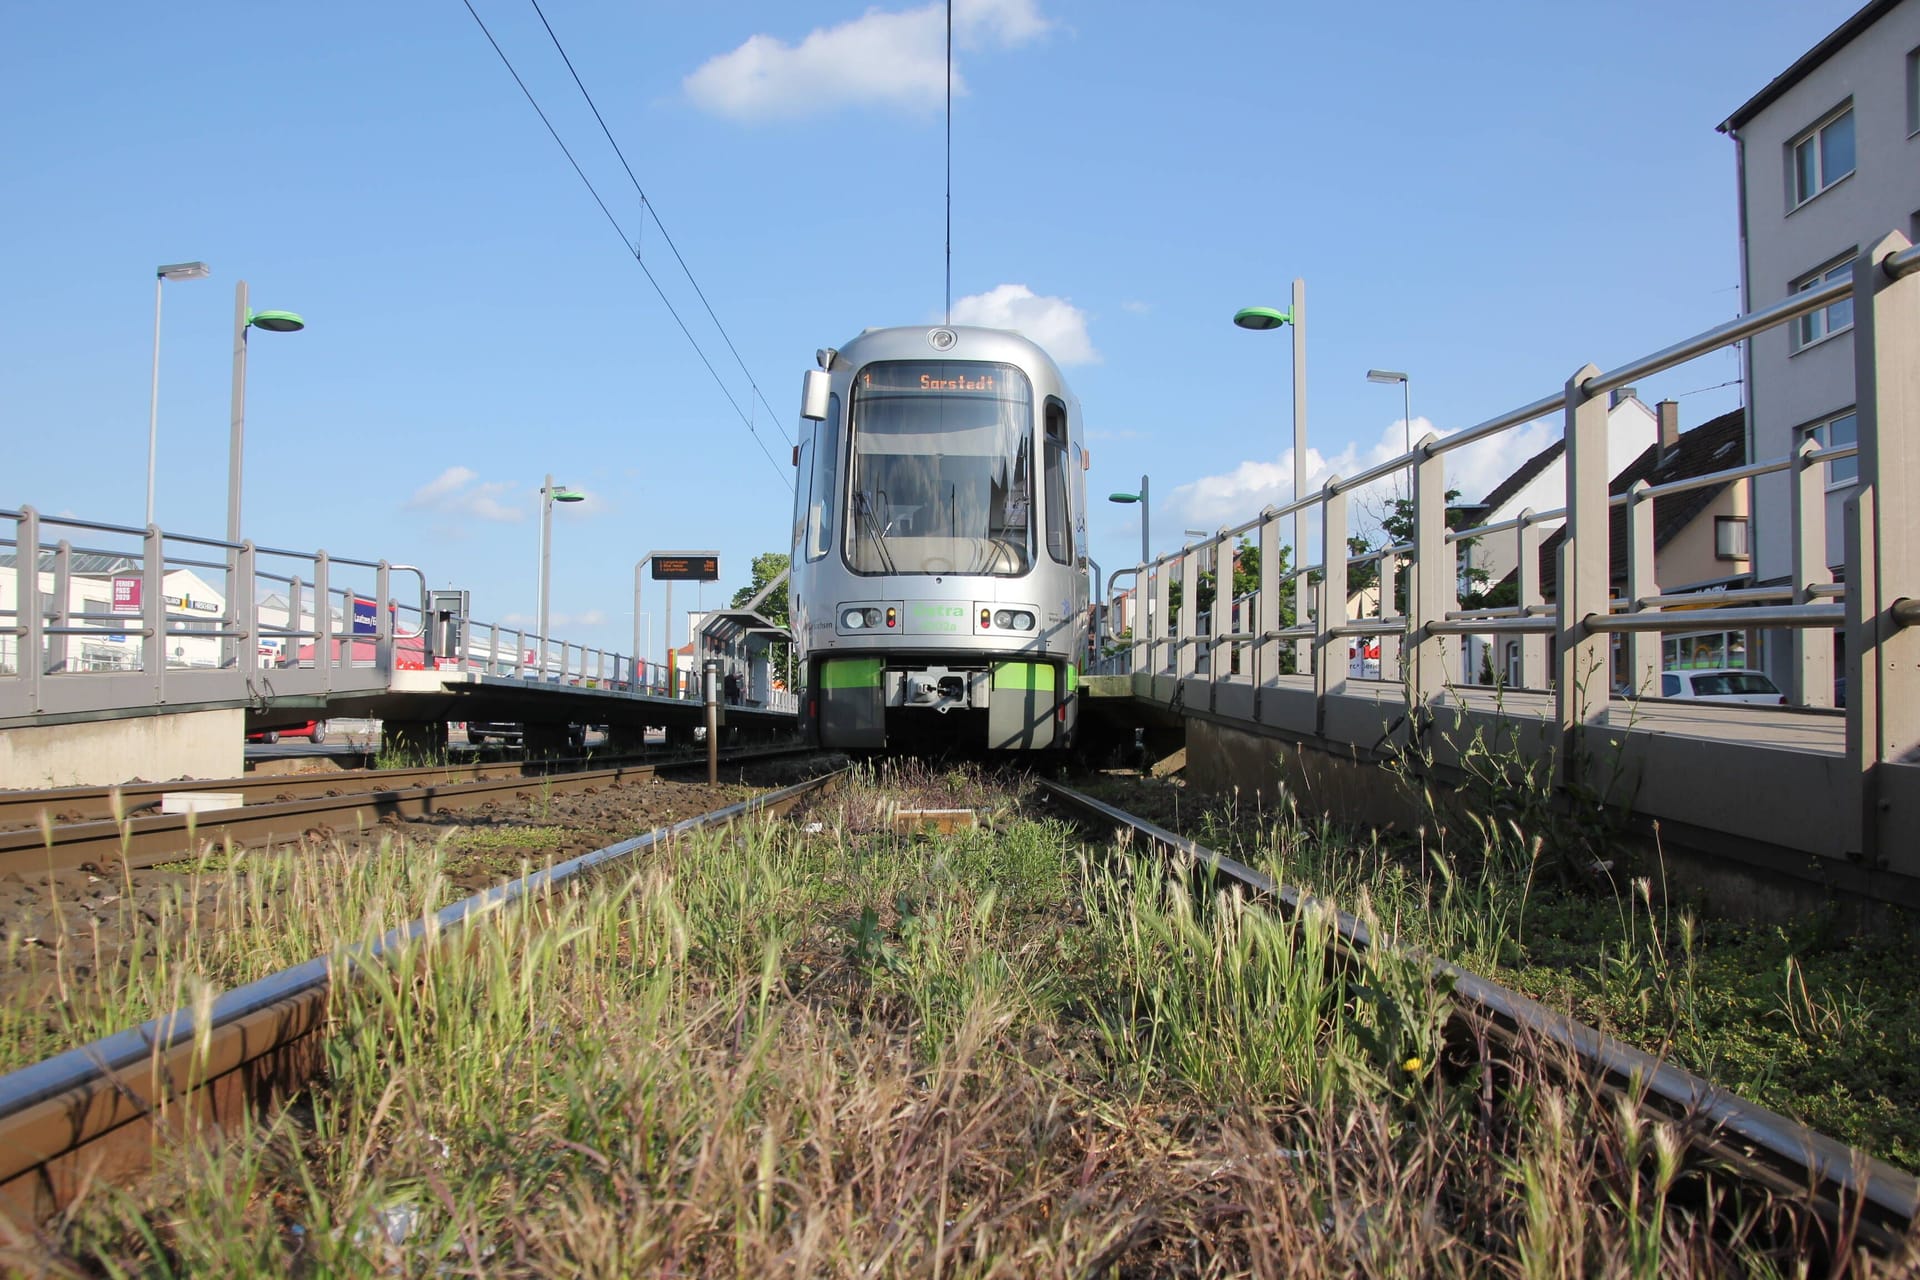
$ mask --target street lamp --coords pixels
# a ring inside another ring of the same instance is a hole
[[[1150,540],[1149,479],[1144,473],[1141,478],[1139,491],[1135,493],[1116,492],[1109,495],[1109,500],[1114,503],[1125,504],[1137,503],[1141,505],[1141,564],[1145,566],[1150,556]]]
[[[210,268],[202,261],[159,266],[156,270],[154,345],[150,407],[149,452],[147,469],[146,524],[150,526],[154,523],[155,505],[155,466],[157,447],[157,402],[159,374],[162,287],[166,280],[188,280],[206,278],[210,273]]]
[[[552,506],[556,502],[571,503],[585,500],[583,493],[554,485],[552,476],[548,473],[541,489],[542,503],[541,549],[539,581],[539,629],[540,633],[538,679],[545,680],[548,643],[550,576],[550,547]]]
[[[1387,370],[1372,369],[1367,372],[1367,379],[1371,382],[1389,385],[1397,383],[1403,386],[1403,452],[1411,453],[1410,436],[1410,381],[1407,373]],[[1409,480],[1411,485],[1411,473]]]
[[[227,542],[237,544],[240,540],[246,374],[249,329],[258,328],[272,332],[297,332],[306,326],[300,315],[285,311],[252,312],[248,307],[248,284],[243,280],[237,283],[233,359],[229,455]]]
[[[1292,282],[1290,310],[1284,312],[1268,307],[1246,307],[1235,313],[1234,324],[1253,331],[1264,331],[1287,325],[1292,327],[1293,405],[1293,501],[1297,503],[1304,497],[1307,475],[1306,465],[1307,441],[1304,280],[1297,278]],[[1307,513],[1302,506],[1294,512],[1293,544],[1296,565],[1304,565],[1306,559]],[[1295,577],[1295,598],[1300,616],[1305,617],[1307,597],[1307,574],[1303,571]],[[1305,670],[1309,645],[1302,640],[1296,644],[1296,669]]]

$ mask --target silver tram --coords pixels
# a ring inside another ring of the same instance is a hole
[[[1076,728],[1078,675],[1087,645],[1089,592],[1086,553],[1085,451],[1079,407],[1054,363],[1040,347],[1014,332],[957,326],[869,329],[838,351],[824,348],[804,381],[788,605],[798,651],[803,731],[822,746],[855,749],[972,748],[1034,750],[1069,746]]]

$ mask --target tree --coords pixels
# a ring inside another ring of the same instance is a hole
[[[779,552],[769,552],[755,556],[752,563],[752,578],[750,584],[736,591],[731,601],[731,608],[742,608],[770,582],[790,568],[790,554]],[[788,583],[783,581],[755,607],[755,612],[784,627],[790,627]],[[782,640],[774,640],[769,648],[769,660],[774,672],[785,672],[789,658],[789,644]]]
[[[1471,553],[1479,538],[1468,538],[1452,544],[1457,555],[1458,591],[1461,609],[1472,609],[1511,601],[1494,601],[1488,585],[1489,573],[1483,568],[1473,565]],[[1349,538],[1352,555],[1363,555],[1387,545],[1411,544],[1415,534],[1414,502],[1407,497],[1395,497],[1389,501],[1387,512],[1379,520],[1385,539],[1378,547],[1359,537]],[[1454,505],[1460,496],[1460,490],[1451,489],[1446,492],[1445,526],[1451,531],[1467,527],[1468,511]],[[1378,582],[1378,560],[1350,576],[1350,589],[1357,590]],[[1405,617],[1407,575],[1396,575],[1393,607],[1395,613]]]

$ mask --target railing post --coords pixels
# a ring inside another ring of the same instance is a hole
[[[391,573],[389,563],[383,559],[377,562],[375,596],[376,600],[375,667],[390,679],[396,667],[396,657],[393,630],[393,614],[389,607]]]
[[[330,692],[334,686],[334,637],[330,577],[330,558],[323,549],[315,554],[314,588],[315,612],[314,662],[316,671],[321,672],[322,691]]]
[[[1790,509],[1793,546],[1793,604],[1800,605],[1816,602],[1811,588],[1831,583],[1832,573],[1828,561],[1825,484],[1826,464],[1808,459],[1820,446],[1812,437],[1804,439],[1795,454],[1789,480]],[[1789,696],[1793,705],[1824,708],[1833,706],[1833,634],[1829,629],[1796,627],[1790,630]]]
[[[1555,697],[1562,742],[1555,769],[1560,783],[1579,777],[1575,762],[1582,747],[1581,731],[1605,718],[1610,700],[1608,638],[1587,626],[1587,618],[1605,615],[1610,607],[1609,555],[1610,525],[1606,400],[1589,394],[1583,385],[1601,372],[1588,363],[1567,381],[1564,435],[1566,464],[1566,517],[1557,595],[1557,639]]]
[[[1656,562],[1654,501],[1644,496],[1651,486],[1644,478],[1632,485],[1627,512],[1627,612],[1640,612],[1642,598],[1658,593]],[[1648,697],[1658,695],[1663,639],[1661,633],[1629,632],[1626,638],[1628,691],[1637,697]]]
[[[1391,616],[1397,611],[1405,612],[1397,598],[1401,557],[1396,554],[1383,554],[1378,561],[1376,615],[1383,618]],[[1380,654],[1378,671],[1380,680],[1404,681],[1407,675],[1403,660],[1401,635],[1380,633],[1376,639]]]
[[[1340,477],[1332,475],[1322,487],[1322,523],[1323,571],[1320,589],[1321,598],[1315,621],[1313,676],[1316,705],[1316,731],[1325,733],[1328,695],[1346,693],[1349,673],[1346,637],[1339,633],[1348,621],[1347,498],[1339,490]]]
[[[1422,706],[1443,694],[1449,682],[1444,649],[1445,637],[1427,630],[1428,623],[1444,619],[1448,612],[1458,608],[1458,575],[1456,547],[1446,541],[1444,457],[1430,451],[1439,438],[1431,433],[1417,445],[1414,472],[1414,544],[1405,631],[1409,648],[1408,692],[1413,705]]]
[[[1259,561],[1259,582],[1254,630],[1259,634],[1252,653],[1257,684],[1270,687],[1276,684],[1281,669],[1279,641],[1272,635],[1281,627],[1278,520],[1264,511],[1258,530]]]
[[[144,634],[142,641],[142,668],[148,678],[154,705],[164,705],[167,667],[164,589],[164,537],[159,526],[150,523],[143,539],[141,625]]]
[[[231,641],[234,647],[234,670],[244,692],[244,683],[257,664],[256,552],[252,540],[243,540],[235,556],[234,598],[228,602],[228,611],[231,616],[230,629],[237,633]]]
[[[1182,588],[1182,599],[1178,630],[1170,633],[1174,635],[1175,676],[1183,679],[1195,674],[1199,639],[1198,562],[1194,547],[1188,545],[1179,552],[1179,569]]]
[[[288,587],[286,628],[288,632],[305,632],[303,602],[303,581],[297,573],[290,576]],[[281,636],[280,659],[283,664],[297,665],[297,656],[299,644],[305,637],[289,634]]]
[[[40,524],[37,510],[30,505],[22,505],[16,547],[16,621],[22,629],[18,668],[25,685],[26,705],[33,714],[45,711],[42,688],[46,661],[44,650],[45,630],[39,587],[39,548]]]
[[[1540,552],[1542,537],[1540,526],[1533,519],[1534,511],[1530,506],[1519,514],[1516,530],[1517,550],[1517,602],[1524,618],[1534,616],[1530,611],[1543,604],[1540,581]],[[1524,632],[1519,635],[1520,672],[1519,687],[1526,689],[1544,689],[1550,684],[1547,670],[1547,637],[1541,633]]]
[[[1216,597],[1212,612],[1212,624],[1208,638],[1208,674],[1210,682],[1232,681],[1237,642],[1225,642],[1222,638],[1239,630],[1235,620],[1234,553],[1232,540],[1221,529],[1211,543],[1213,550],[1212,559],[1216,581]]]
[[[1903,628],[1893,614],[1894,603],[1920,597],[1920,389],[1920,272],[1892,280],[1880,264],[1910,244],[1897,231],[1864,251],[1854,263],[1855,383],[1859,484],[1849,503],[1847,747],[1861,780],[1861,845],[1869,865],[1911,875],[1920,872],[1920,812],[1913,812],[1912,790],[1892,786],[1891,770],[1920,750],[1920,627]]]
[[[1175,659],[1170,649],[1173,633],[1170,624],[1170,605],[1172,565],[1163,559],[1154,564],[1153,608],[1150,620],[1149,673],[1156,676],[1161,673],[1163,661],[1167,670],[1173,670]]]
[[[48,635],[48,658],[47,669],[49,673],[66,672],[68,662],[68,637],[63,630],[70,625],[71,563],[72,550],[70,540],[62,539],[55,546],[53,586],[50,613],[52,633]]]

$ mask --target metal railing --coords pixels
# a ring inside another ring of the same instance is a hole
[[[32,506],[0,511],[0,722],[78,718],[140,708],[267,704],[280,697],[380,691],[406,670],[468,671],[549,684],[698,700],[700,675],[558,637],[547,637],[544,666],[538,631],[459,619],[457,652],[436,652],[429,630],[425,574],[415,566],[293,550],[42,513]],[[762,687],[738,705],[791,713],[798,704],[790,691]],[[407,600],[393,594],[401,583],[418,591]]]
[[[1547,691],[1564,736],[1604,721],[1615,694],[1610,636],[1623,636],[1625,684],[1634,693],[1658,691],[1660,636],[1704,630],[1788,632],[1789,702],[1819,709],[1833,705],[1836,633],[1844,636],[1848,686],[1845,753],[1861,780],[1861,846],[1870,853],[1894,840],[1885,769],[1920,753],[1920,633],[1908,632],[1920,607],[1920,394],[1911,371],[1920,338],[1920,252],[1896,233],[1859,255],[1852,277],[1800,293],[1608,371],[1586,364],[1558,391],[1443,438],[1431,434],[1400,454],[1132,570],[1136,583],[1130,641],[1094,662],[1092,670],[1272,686],[1289,673],[1310,677],[1323,725],[1327,699],[1347,693],[1354,680],[1348,639],[1379,637],[1381,672],[1402,677],[1411,702],[1431,705],[1461,684],[1448,671],[1462,636],[1485,636],[1517,645],[1519,688]],[[1607,393],[1846,299],[1853,300],[1857,443],[1823,448],[1810,439],[1790,454],[1622,494],[1609,493]],[[1785,584],[1717,592],[1662,589],[1655,556],[1654,499],[1710,486],[1745,485],[1775,473],[1788,477],[1785,511],[1749,511],[1749,521],[1785,518],[1791,527],[1791,566]],[[1461,529],[1448,527],[1445,455],[1556,413],[1564,418],[1566,497],[1563,507]],[[1369,484],[1412,469],[1412,539],[1358,556],[1347,556],[1351,498]],[[1493,537],[1511,537],[1516,564],[1514,604],[1463,610],[1460,598],[1463,548]],[[1201,565],[1211,563],[1228,582],[1240,540],[1259,549],[1258,588],[1234,603],[1236,622],[1216,629],[1198,607]],[[1325,562],[1279,570],[1283,523],[1298,511],[1317,516]],[[1850,457],[1859,474],[1843,510],[1844,556],[1827,546],[1827,465]],[[1557,521],[1562,539],[1555,599],[1545,600],[1539,572],[1540,544]],[[1378,617],[1355,617],[1351,586],[1371,566]],[[1625,564],[1611,563],[1610,526],[1615,507],[1625,512]],[[1290,626],[1280,625],[1303,570],[1313,584]]]

